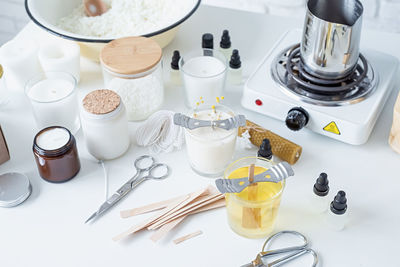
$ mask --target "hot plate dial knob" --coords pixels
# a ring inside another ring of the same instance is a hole
[[[300,130],[305,126],[306,126],[309,120],[309,116],[307,112],[307,111],[300,107],[296,107],[291,109],[288,113],[285,121],[288,128],[294,131],[296,131]]]

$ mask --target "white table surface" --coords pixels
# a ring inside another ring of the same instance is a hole
[[[231,231],[227,224],[225,209],[220,209],[190,217],[156,245],[149,239],[151,232],[141,232],[119,243],[112,242],[111,237],[150,216],[144,215],[122,220],[119,215],[120,210],[131,208],[196,190],[209,184],[213,184],[213,180],[197,176],[188,166],[185,150],[167,154],[157,155],[157,159],[170,165],[172,169],[171,177],[162,182],[153,181],[144,183],[107,214],[91,225],[82,224],[104,200],[104,182],[102,169],[87,152],[81,132],[77,135],[82,168],[76,178],[65,184],[52,184],[44,181],[38,175],[31,150],[33,137],[37,131],[29,105],[23,94],[11,93],[10,103],[0,109],[0,122],[8,142],[12,160],[0,166],[0,173],[15,171],[26,173],[33,183],[33,194],[24,204],[15,208],[0,209],[0,266],[194,266],[239,266],[252,260],[261,248],[263,240],[253,240],[242,238]],[[397,205],[400,201],[399,189],[400,184],[399,173],[400,156],[391,150],[387,141],[391,125],[393,105],[397,94],[397,86],[387,103],[368,142],[361,146],[351,146],[308,131],[290,132],[282,122],[242,109],[239,103],[242,87],[228,87],[225,94],[227,104],[253,121],[303,146],[303,155],[294,168],[296,176],[288,180],[277,221],[276,230],[298,230],[306,235],[319,255],[323,266],[331,267],[346,266],[397,266],[400,212]],[[287,30],[302,26],[302,20],[293,20],[237,11],[202,6],[194,16],[182,26],[177,37],[164,51],[169,60],[173,50],[178,49],[183,52],[199,46],[202,33],[211,32],[218,38],[225,27],[230,30],[234,47],[240,49],[245,75],[249,75],[277,39]],[[331,197],[341,188],[348,193],[349,221],[345,230],[338,232],[329,230],[324,222],[324,216],[314,214],[308,203],[316,177],[325,170],[330,177]],[[148,151],[135,145],[134,130],[137,124],[131,123],[133,143],[128,153],[119,159],[107,162],[110,177],[109,190],[113,192],[134,173],[132,160]],[[89,91],[103,87],[100,69],[97,64],[82,59],[82,79],[79,85],[80,98]],[[371,34],[377,38],[375,43],[362,43],[362,46],[380,50],[400,58],[400,35],[364,31],[364,35]],[[182,89],[167,86],[165,108],[183,111]],[[52,37],[31,23],[16,38],[33,38],[42,43]],[[201,229],[204,234],[179,245],[171,243],[175,238]],[[308,257],[286,266],[310,266]],[[236,158],[244,154],[253,155],[254,151],[238,151]]]

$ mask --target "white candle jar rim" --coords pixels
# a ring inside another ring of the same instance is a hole
[[[45,72],[40,74],[33,77],[29,80],[28,81],[25,87],[25,93],[28,98],[32,101],[38,103],[56,103],[68,98],[75,93],[77,86],[77,81],[73,75],[67,72],[55,71],[48,71],[50,72]],[[40,101],[31,97],[29,94],[30,89],[36,84],[44,80],[49,79],[54,78],[66,80],[72,83],[73,87],[70,93],[67,95],[61,98],[55,100],[47,101]]]
[[[114,72],[109,69],[102,63],[101,63],[103,70],[109,74],[113,75],[112,76],[124,79],[135,79],[144,77],[149,75],[156,71],[157,69],[161,67],[162,69],[162,60],[160,60],[154,67],[146,71],[134,74],[123,74],[115,72]]]
[[[189,117],[193,118],[193,114],[197,112],[208,110],[212,111],[212,107],[213,105],[203,105],[204,106],[194,108],[190,110],[187,114]],[[215,141],[222,140],[231,136],[237,134],[237,127],[236,129],[226,130],[226,135],[220,136],[216,136],[215,138],[211,138],[211,141]],[[235,116],[235,112],[226,106],[222,105],[218,104],[220,105],[215,105],[214,104],[216,112],[217,111],[221,111],[230,115],[233,117]],[[201,136],[201,135],[194,133],[194,130],[190,130],[185,128],[185,130],[189,135],[195,139],[202,140],[206,139]],[[208,138],[207,136],[207,140],[210,140],[209,136]]]
[[[262,167],[268,169],[275,165],[274,162],[264,158],[258,157],[245,157],[237,160],[233,162],[225,169],[224,174],[224,179],[229,179],[230,174],[237,169],[243,167],[247,167],[251,165],[251,164],[255,164],[255,167]],[[271,198],[263,200],[255,201],[245,200],[237,196],[237,193],[229,193],[229,197],[233,199],[236,202],[240,204],[245,207],[253,208],[257,208],[261,205],[265,205],[273,202],[281,196],[283,192],[286,185],[286,181],[285,179],[280,182],[282,186],[279,192],[278,192]]]
[[[227,59],[223,53],[217,50],[212,49],[208,49],[202,48],[204,49],[196,50],[192,51],[188,53],[182,55],[178,63],[179,67],[179,69],[182,73],[182,74],[201,79],[207,79],[220,76],[226,72],[228,67],[228,63]],[[184,70],[184,63],[193,58],[200,57],[208,57],[206,56],[213,57],[214,57],[221,61],[224,64],[224,68],[221,72],[207,76],[202,76],[191,73]]]

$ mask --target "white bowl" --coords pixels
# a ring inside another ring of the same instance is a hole
[[[69,32],[56,26],[57,22],[62,18],[70,14],[83,0],[25,0],[25,8],[32,21],[40,27],[49,32],[60,37],[78,42],[81,47],[81,55],[96,61],[99,61],[99,53],[105,44],[115,39],[104,38],[92,36],[86,36]],[[199,7],[201,0],[181,0],[184,1],[191,1],[193,5],[188,14],[187,14],[181,18],[177,18],[176,22],[157,31],[144,34],[141,36],[153,38],[163,48],[171,42],[175,36],[179,25],[189,18],[197,9]]]

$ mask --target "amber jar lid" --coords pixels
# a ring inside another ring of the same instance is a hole
[[[152,69],[160,62],[162,55],[162,50],[158,43],[151,39],[144,37],[127,37],[110,41],[102,50],[100,56],[100,60],[103,66],[108,70],[117,74],[132,75],[146,72]]]
[[[66,153],[73,148],[76,142],[74,137],[68,129],[64,127],[58,126],[52,126],[43,129],[37,133],[34,139],[33,147],[33,151],[42,156],[49,157],[57,157]],[[46,136],[51,133],[53,135]],[[56,134],[53,130],[57,131]]]

